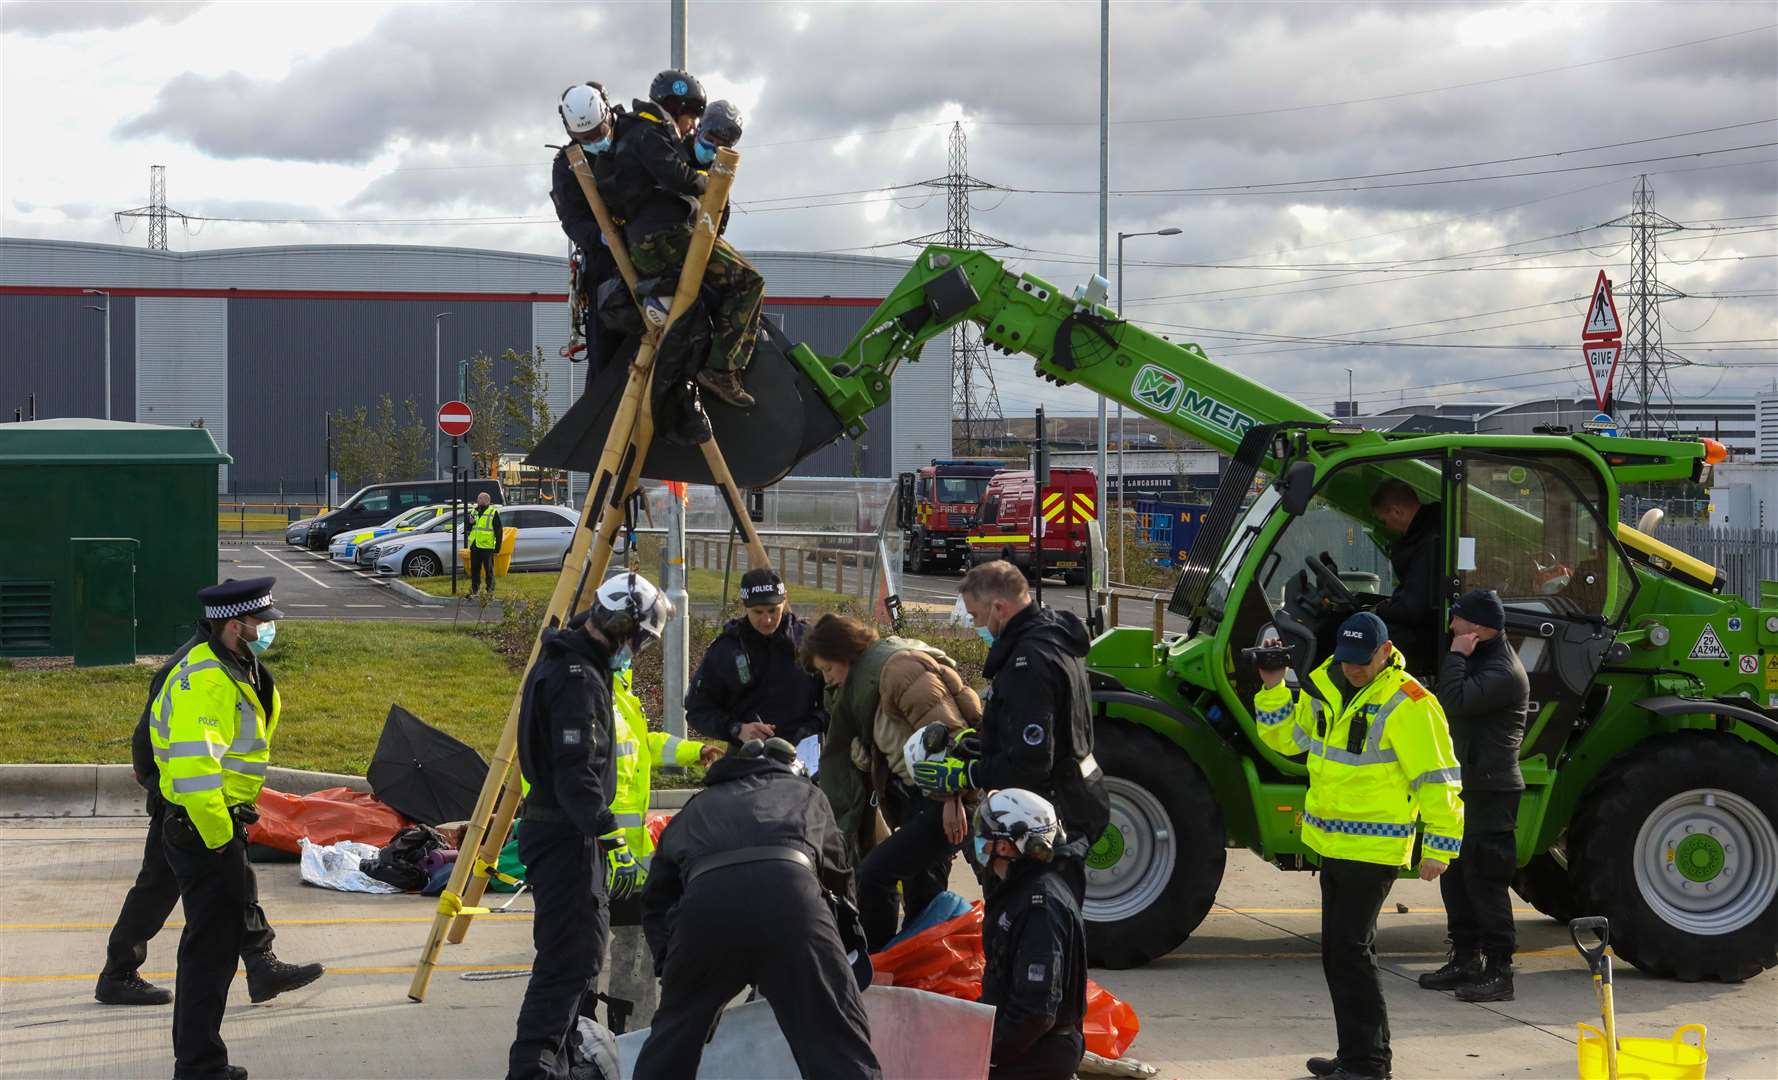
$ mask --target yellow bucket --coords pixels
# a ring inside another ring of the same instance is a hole
[[[1619,1038],[1617,1059],[1619,1080],[1705,1080],[1707,1055],[1704,1047],[1706,1028],[1701,1023],[1678,1027],[1670,1038]],[[1605,1035],[1599,1029],[1580,1022],[1580,1039],[1577,1049],[1580,1080],[1607,1080]],[[1687,1041],[1694,1034],[1695,1042]]]

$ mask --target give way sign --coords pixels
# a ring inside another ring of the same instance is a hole
[[[1615,372],[1622,353],[1622,328],[1612,295],[1610,281],[1602,269],[1598,275],[1581,336],[1581,345],[1600,412],[1608,412]]]
[[[437,414],[437,426],[443,434],[453,437],[460,437],[468,433],[473,425],[473,413],[470,407],[462,401],[452,400],[441,405]]]

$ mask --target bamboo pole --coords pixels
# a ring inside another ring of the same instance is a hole
[[[621,399],[582,512],[582,517],[545,612],[544,627],[560,626],[589,583],[602,580],[622,518],[621,505],[634,487],[653,435],[652,410],[647,407],[660,333],[646,334],[632,362]],[[476,851],[476,858],[458,860],[443,895],[409,989],[409,999],[423,1002],[440,948],[447,937],[460,942],[487,883],[487,871],[496,862],[517,807],[519,786],[515,766],[517,725],[523,698],[523,682],[511,707],[461,848]],[[716,236],[716,225],[732,184],[739,155],[727,148],[718,151],[667,323],[668,328],[695,300]],[[568,154],[621,272],[633,284],[635,270],[576,145]],[[534,643],[525,671],[535,664],[541,648],[541,633]]]

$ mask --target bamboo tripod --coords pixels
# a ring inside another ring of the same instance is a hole
[[[624,520],[623,506],[636,486],[655,431],[650,401],[656,351],[667,329],[690,307],[698,295],[740,156],[724,147],[710,168],[708,187],[700,202],[689,248],[665,326],[648,328],[629,369],[622,396],[583,507],[580,522],[544,614],[543,627],[560,627],[574,611],[590,581],[596,587],[608,568],[616,535]],[[410,1000],[423,1001],[443,943],[461,943],[474,916],[489,911],[478,906],[515,818],[522,788],[515,762],[518,724],[523,697],[523,682],[512,703],[461,848],[474,856],[457,860],[408,990]],[[634,296],[637,276],[621,235],[593,184],[590,166],[578,145],[570,145],[568,158],[624,279]],[[702,452],[747,545],[752,567],[770,566],[766,550],[746,512],[722,453],[713,438],[703,442]],[[541,649],[541,634],[533,644],[526,671],[535,665]]]

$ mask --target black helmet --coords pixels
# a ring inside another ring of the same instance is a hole
[[[659,73],[650,85],[649,95],[651,99],[675,114],[689,112],[695,115],[702,114],[706,106],[707,98],[701,83],[690,73],[679,69],[668,69]]]
[[[737,107],[727,100],[718,100],[709,104],[700,118],[697,128],[697,135],[713,147],[735,147],[741,138],[743,125],[741,115]]]

